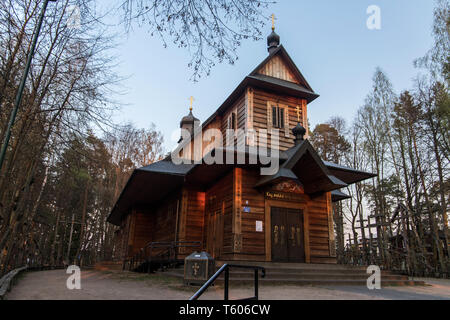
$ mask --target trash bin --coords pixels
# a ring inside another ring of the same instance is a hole
[[[184,269],[184,283],[188,285],[190,284],[201,285],[205,283],[215,272],[215,262],[211,255],[206,252],[194,252],[185,258]]]

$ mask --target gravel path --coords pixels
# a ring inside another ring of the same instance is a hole
[[[81,290],[69,290],[66,286],[66,281],[69,276],[64,270],[49,270],[51,271],[30,272],[23,274],[6,298],[10,300],[30,299],[35,300],[47,300],[51,299],[62,300],[112,300],[116,299],[123,300],[151,300],[155,299],[162,300],[186,300],[195,292],[195,288],[184,288],[179,280],[159,275],[149,275],[132,273],[110,272],[91,270],[85,270],[81,272]],[[390,287],[372,291],[364,287],[323,287],[301,286],[260,286],[260,299],[299,300],[323,299],[328,300],[407,299],[443,299],[450,300],[450,280],[427,280],[428,286],[404,287]],[[244,298],[252,295],[252,287],[233,286],[230,290],[230,299]],[[223,287],[212,287],[201,299],[223,299]]]

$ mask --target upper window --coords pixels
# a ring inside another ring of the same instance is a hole
[[[235,111],[233,111],[228,118],[228,126],[227,124],[228,129],[237,130],[237,112]]]
[[[283,107],[272,105],[272,127],[277,128],[284,128],[285,126],[285,108]]]

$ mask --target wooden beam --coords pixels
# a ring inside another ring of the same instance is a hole
[[[233,174],[233,209],[232,222],[233,244],[233,250],[236,254],[242,250],[242,232],[241,228],[242,220],[242,168],[235,168]]]
[[[329,236],[329,248],[330,256],[332,257],[336,257],[336,250],[335,239],[334,228],[333,209],[331,196],[331,192],[327,192],[326,194],[327,204],[328,220]]]

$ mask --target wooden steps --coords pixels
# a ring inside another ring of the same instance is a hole
[[[280,263],[275,263],[233,262],[230,264],[254,265],[258,265],[266,268],[266,274],[265,278],[259,278],[262,285],[321,285],[344,286],[351,285],[366,286],[369,275],[364,267],[359,267],[340,265],[312,264]],[[382,271],[381,282],[381,286],[403,286],[424,285],[424,281],[415,281],[409,280],[408,276],[400,275],[387,271]],[[254,284],[253,270],[235,269],[230,269],[230,283],[235,284]],[[163,274],[176,277],[182,279],[184,271],[182,267],[164,272]],[[218,284],[223,284],[223,275],[215,282]],[[218,262],[217,265],[221,266],[224,262]]]

